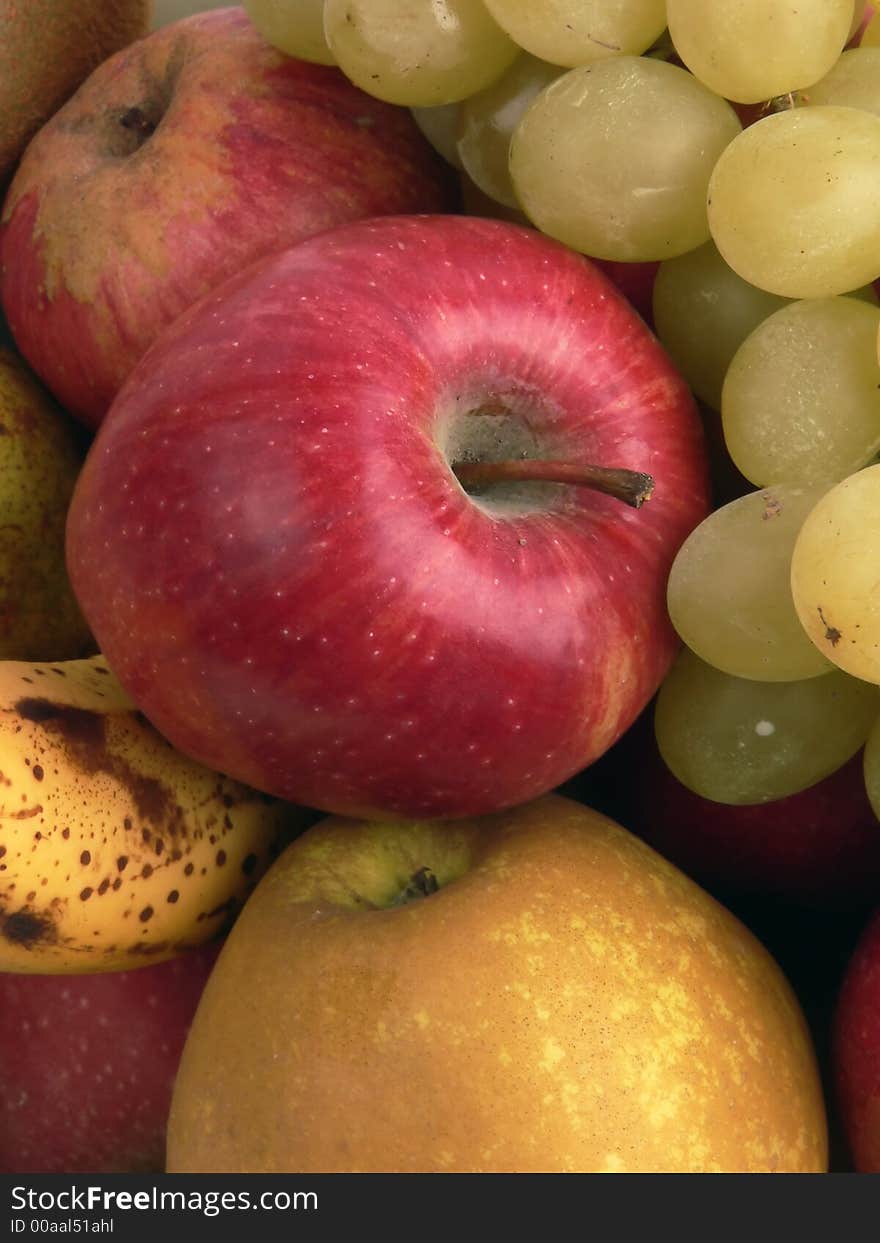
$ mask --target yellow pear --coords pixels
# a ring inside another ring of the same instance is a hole
[[[66,571],[64,545],[67,508],[84,453],[82,435],[52,401],[14,352],[0,346],[0,660],[65,660],[91,654],[96,648],[74,597]]]
[[[318,823],[285,850],[255,889],[224,947],[197,1011],[177,1078],[169,1125],[168,1164],[171,1172],[586,1172],[825,1171],[827,1161],[826,1114],[810,1036],[795,996],[774,959],[733,915],[627,830],[580,804],[553,794],[526,806],[479,820],[441,823],[361,823],[333,818]]]

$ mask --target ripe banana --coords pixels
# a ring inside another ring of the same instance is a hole
[[[124,969],[164,959],[222,933],[275,855],[307,822],[308,812],[261,794],[194,763],[172,748],[135,708],[101,656],[53,664],[0,661],[0,971],[36,973],[80,973]]]

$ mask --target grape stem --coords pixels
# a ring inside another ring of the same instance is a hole
[[[454,464],[453,471],[464,488],[477,487],[497,483],[526,482],[540,482],[570,484],[587,487],[615,498],[636,509],[651,498],[655,485],[651,475],[622,468],[612,468],[558,461],[544,461],[524,459],[498,462],[459,462]]]

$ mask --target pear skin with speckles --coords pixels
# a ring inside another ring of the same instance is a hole
[[[324,819],[287,848],[256,889],[224,946],[199,1005],[178,1072],[169,1123],[167,1168],[172,1172],[821,1172],[827,1168],[826,1116],[811,1038],[796,997],[773,958],[734,916],[634,835],[583,805],[551,795],[512,811],[473,821],[389,824]]]
[[[0,971],[43,974],[84,973],[127,969],[166,959],[225,934],[250,892],[276,856],[306,823],[304,811],[228,779],[180,755],[137,711],[100,655],[88,659],[50,664],[0,661]]]
[[[85,454],[81,434],[44,391],[13,351],[0,347],[0,660],[73,659],[95,653],[96,647],[70,586],[65,563],[65,528],[68,504]]]

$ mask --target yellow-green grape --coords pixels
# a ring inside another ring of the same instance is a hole
[[[691,534],[677,553],[668,581],[668,607],[671,620],[683,641],[708,664],[736,677],[772,681],[793,681],[825,674],[833,667],[804,633],[793,604],[789,579],[792,551],[801,524],[827,488],[823,485],[780,484],[739,498],[712,512]]]
[[[472,180],[483,192],[502,204],[512,207],[518,206],[509,171],[509,151],[511,136],[525,110],[540,91],[564,71],[524,52],[498,81],[460,104],[461,113],[460,132],[457,147],[461,164]]]
[[[485,0],[487,8],[517,44],[543,60],[562,66],[575,67],[619,54],[639,54],[647,50],[662,33],[666,25],[666,6],[664,0],[529,0]]]
[[[724,435],[730,456],[743,475],[760,487],[779,480],[835,482],[869,462],[880,448],[880,372],[876,349],[880,309],[852,296],[794,302],[773,313],[752,331],[734,355],[724,380],[721,409]]]
[[[326,41],[323,22],[324,0],[244,0],[244,6],[253,23],[267,41],[286,54],[304,60],[327,65],[334,65],[334,58]]]
[[[840,482],[820,499],[803,524],[792,554],[791,583],[795,607],[803,627],[820,652],[846,672],[872,683],[880,683],[880,500],[880,465],[871,465]]]
[[[657,743],[665,763],[683,785],[705,798],[725,804],[756,804],[780,799],[815,784],[847,762],[863,744],[880,710],[880,690],[835,669],[825,676],[790,682],[774,682],[737,678],[717,670],[684,647],[661,687],[656,701],[654,721]]]
[[[722,385],[729,365],[739,346],[757,325],[790,301],[749,284],[730,268],[711,241],[685,254],[660,263],[653,288],[653,314],[656,333],[694,392],[714,410],[720,410]]]
[[[863,760],[863,771],[866,790],[868,798],[876,816],[880,821],[880,719],[872,728],[865,745]]]
[[[622,261],[660,260],[689,251],[709,239],[705,194],[715,161],[742,128],[734,110],[683,69],[649,57],[620,56],[568,71],[545,88],[530,105],[513,133],[510,152],[510,171],[516,195],[525,213],[544,232],[593,257]]]
[[[844,52],[829,73],[812,86],[798,95],[798,103],[805,106],[838,105],[859,108],[880,115],[880,47],[859,47]]]
[[[461,102],[456,102],[427,108],[410,108],[413,119],[423,135],[434,148],[450,165],[463,172],[463,168],[457,146],[461,122]]]
[[[481,0],[337,0],[325,0],[324,29],[329,46],[341,70],[364,91],[385,101],[410,107],[426,107],[455,102],[485,88],[504,73],[520,51],[494,20]]]
[[[830,70],[847,41],[853,17],[852,0],[722,0],[667,0],[668,30],[681,60],[697,77],[719,95],[743,103],[754,103],[810,85]]]
[[[725,149],[715,165],[709,187],[708,217],[712,236],[726,262],[747,281],[767,290],[790,298],[817,298],[841,294],[865,284],[880,276],[880,117],[855,108],[826,105],[789,110],[766,117],[743,130]]]

